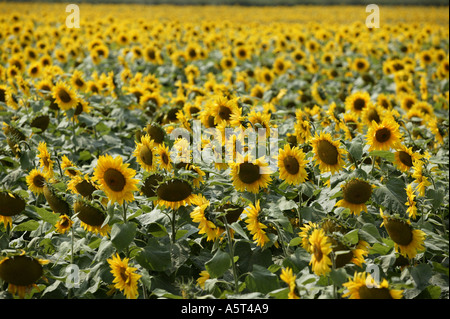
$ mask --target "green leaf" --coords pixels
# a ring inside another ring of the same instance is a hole
[[[155,237],[163,237],[167,235],[168,234],[166,229],[165,226],[158,223],[152,223],[148,225],[148,232]]]
[[[371,244],[382,241],[382,239],[376,226],[372,224],[366,223],[359,230],[359,234],[361,238]]]
[[[266,294],[270,292],[279,288],[278,280],[277,276],[264,267],[258,265],[254,265],[251,273],[247,276],[245,280],[246,286],[250,291],[255,292],[260,292]]]
[[[212,278],[216,278],[220,277],[232,266],[230,256],[227,252],[225,252],[220,249],[218,249],[216,253],[210,260],[205,263],[205,267],[208,272]]]
[[[354,245],[358,243],[359,239],[358,233],[358,229],[355,229],[347,233],[343,236],[343,242],[349,245]]]
[[[330,277],[335,285],[340,286],[347,281],[348,276],[347,273],[344,268],[341,268],[337,269],[333,269],[330,273]]]
[[[39,226],[39,224],[37,221],[33,220],[29,220],[27,221],[17,225],[13,228],[13,231],[32,231],[36,230]]]
[[[407,201],[406,190],[405,192],[406,185],[402,179],[392,178],[387,180],[386,184],[376,188],[373,192],[372,197],[374,202],[384,207],[389,211],[402,214],[406,214],[406,207],[405,202]]]
[[[348,151],[352,158],[356,161],[357,161],[361,160],[363,153],[363,148],[365,144],[362,142],[361,138],[357,137],[355,138],[354,138],[350,144]]]
[[[82,161],[87,161],[91,159],[91,153],[88,151],[81,151],[79,155],[79,160]]]
[[[369,156],[377,156],[385,159],[391,162],[394,162],[395,158],[395,154],[389,151],[374,150],[369,153]]]
[[[141,250],[136,257],[136,261],[143,267],[149,270],[156,271],[163,271],[167,269],[171,264],[171,257],[169,247],[160,245],[156,239],[152,238],[149,241],[148,245]]]
[[[420,264],[411,269],[411,275],[418,289],[424,289],[428,284],[433,274],[431,266],[427,264]]]
[[[41,219],[45,221],[52,225],[54,225],[58,222],[59,218],[59,215],[49,211],[43,208],[35,207],[33,208],[35,209],[37,214],[41,217]]]
[[[111,241],[118,251],[121,251],[128,247],[134,239],[136,234],[136,224],[130,222],[123,224],[119,224],[117,223],[112,226],[111,233]]]

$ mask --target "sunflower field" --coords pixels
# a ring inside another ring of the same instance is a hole
[[[0,15],[0,299],[396,299],[449,299],[449,7],[379,7],[380,27],[368,27],[366,6],[310,6],[276,7],[106,5],[81,4],[68,11],[65,4],[1,2]]]

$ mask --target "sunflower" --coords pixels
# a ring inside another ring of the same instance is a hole
[[[192,203],[195,207],[190,214],[191,219],[194,223],[198,223],[199,234],[207,234],[207,241],[213,241],[217,238],[219,234],[218,232],[218,228],[212,221],[207,218],[205,214],[208,207],[209,207],[210,203],[203,195],[194,195],[193,200],[192,198]]]
[[[167,145],[166,147],[164,143],[159,145],[158,145],[156,149],[157,158],[157,162],[160,169],[165,169],[163,170],[171,171],[173,167],[172,164],[171,155],[168,147]]]
[[[26,182],[28,186],[29,190],[36,194],[42,194],[44,190],[44,186],[46,182],[47,178],[45,174],[44,175],[42,171],[36,169],[32,169],[26,178]]]
[[[345,164],[343,157],[344,151],[339,146],[339,141],[333,141],[330,134],[321,132],[320,135],[315,135],[311,142],[313,149],[314,155],[315,165],[319,165],[320,171],[323,173],[328,171],[332,173],[338,172]]]
[[[417,229],[413,229],[410,224],[409,220],[405,220],[400,218],[395,218],[385,215],[380,208],[380,214],[383,219],[383,223],[380,225],[385,227],[388,234],[390,238],[394,241],[396,250],[402,255],[407,258],[412,259],[416,256],[418,252],[425,250],[424,243],[426,235],[422,230]]]
[[[427,187],[431,185],[431,183],[429,182],[427,177],[423,175],[423,169],[424,163],[420,160],[418,160],[413,163],[413,171],[414,169],[412,176],[415,180],[414,179],[414,183],[416,183],[416,189],[421,197],[425,196],[425,191]]]
[[[0,224],[4,224],[6,228],[7,225],[12,226],[12,218],[10,217],[17,215],[21,213],[25,210],[26,203],[24,199],[20,195],[16,194],[6,191],[0,191]]]
[[[197,280],[197,285],[201,287],[201,289],[205,289],[205,284],[206,280],[210,279],[210,275],[207,270],[204,270],[200,272],[200,276]]]
[[[310,243],[309,239],[312,233],[315,229],[319,228],[318,224],[311,222],[309,222],[300,227],[301,231],[298,235],[302,239],[302,243],[301,245],[304,249],[310,253],[312,252],[312,247]]]
[[[406,190],[407,197],[407,201],[404,205],[408,206],[406,213],[407,211],[409,218],[414,219],[418,218],[417,217],[417,208],[416,203],[414,199],[416,196],[413,189],[412,184],[408,184]]]
[[[8,291],[15,296],[17,294],[22,300],[25,296],[33,287],[37,287],[36,283],[43,275],[44,270],[42,266],[49,263],[49,261],[28,256],[24,254],[3,258],[0,262],[0,278],[4,281],[8,283]]]
[[[350,299],[401,299],[403,292],[400,290],[390,289],[389,284],[385,278],[380,284],[377,284],[370,274],[368,274],[365,272],[355,272],[354,277],[349,279],[350,280],[342,285],[349,291],[342,295],[345,299],[347,297]]]
[[[332,251],[331,245],[333,245],[329,239],[325,234],[324,229],[318,228],[314,229],[309,237],[309,243],[311,247],[311,259],[310,264],[314,273],[319,276],[324,275],[331,271],[332,261],[329,256]]]
[[[53,168],[54,166],[54,162],[51,158],[50,154],[48,151],[47,146],[45,142],[40,142],[38,146],[38,152],[37,156],[40,160],[40,166],[43,170],[43,171],[47,178],[51,178],[54,174]]]
[[[394,154],[395,158],[394,163],[397,167],[399,169],[404,172],[408,172],[411,167],[413,167],[414,162],[419,160],[423,157],[420,154],[413,151],[412,148],[409,148],[402,144],[399,144]]]
[[[105,224],[106,217],[106,213],[98,206],[87,201],[81,200],[77,200],[73,206],[74,212],[78,218],[81,222],[81,226],[87,231],[103,236],[107,236],[111,229],[111,227],[107,224]]]
[[[259,192],[260,188],[266,188],[271,180],[270,174],[268,174],[266,170],[268,165],[263,157],[257,159],[250,162],[247,154],[244,159],[242,163],[232,162],[230,164],[231,169],[230,173],[233,181],[233,185],[237,191],[244,191],[246,190],[255,194]]]
[[[307,174],[305,167],[308,162],[305,158],[305,155],[302,150],[297,147],[290,148],[292,147],[288,144],[285,144],[284,149],[280,149],[278,157],[278,166],[280,170],[280,178],[290,185],[297,185],[303,182],[308,179]]]
[[[358,178],[354,178],[342,185],[342,189],[343,199],[339,200],[336,204],[336,206],[341,207],[349,208],[352,213],[356,215],[359,215],[361,211],[367,211],[366,203],[370,198],[372,194],[372,190],[373,186],[366,181]]]
[[[155,146],[149,135],[141,136],[140,143],[136,143],[136,147],[132,155],[135,156],[137,161],[143,169],[150,173],[156,169],[156,159]]]
[[[296,277],[293,273],[292,269],[288,267],[287,268],[283,268],[281,271],[280,279],[284,281],[285,283],[289,285],[289,288],[288,299],[298,299],[300,298],[297,293],[296,290],[296,282],[295,284]]]
[[[392,117],[385,117],[381,123],[377,123],[373,122],[373,125],[369,127],[366,137],[367,141],[370,146],[369,151],[376,150],[381,150],[385,151],[398,146],[401,141],[402,136],[397,123]]]
[[[90,197],[95,190],[97,190],[97,188],[93,182],[91,180],[88,175],[83,176],[79,175],[78,175],[71,178],[67,185],[67,188],[74,194],[78,194],[84,197]]]
[[[373,124],[371,123],[374,122],[378,124],[380,123],[383,117],[384,109],[380,106],[375,104],[371,104],[362,111],[361,116],[362,122],[367,124],[365,125],[369,126]]]
[[[123,292],[127,299],[137,299],[138,295],[138,281],[142,276],[136,273],[137,268],[129,266],[129,258],[121,259],[119,255],[117,254],[108,260],[107,261],[111,268],[111,272],[114,276],[114,288],[118,289]]]
[[[65,155],[63,155],[61,159],[61,168],[68,177],[72,178],[81,174],[72,161]]]
[[[406,94],[401,96],[400,105],[402,109],[408,112],[408,111],[412,109],[414,105],[418,102],[417,97],[413,94]]]
[[[194,199],[193,188],[191,184],[187,181],[179,178],[175,178],[163,182],[158,185],[156,192],[158,198],[157,202],[160,206],[164,206],[175,210],[182,206],[191,205],[191,201]]]
[[[61,234],[65,234],[72,226],[73,225],[73,221],[70,218],[70,217],[64,214],[59,216],[59,220],[55,225],[56,231]]]
[[[76,107],[78,100],[75,92],[74,92],[70,89],[68,85],[61,81],[59,81],[52,89],[52,95],[60,109],[64,110],[65,111]]]
[[[367,106],[371,104],[371,99],[369,93],[365,92],[356,92],[348,96],[345,100],[345,107],[348,112],[350,112],[354,113],[359,116],[360,116],[362,112]]]
[[[138,190],[137,186],[138,180],[133,178],[136,174],[135,170],[128,168],[129,164],[123,164],[121,155],[114,158],[109,155],[104,155],[99,158],[95,169],[93,179],[100,185],[100,189],[104,191],[110,201],[118,202],[121,206],[124,200],[129,202],[134,200],[133,192]]]
[[[352,69],[358,72],[363,73],[368,71],[370,67],[370,64],[366,59],[362,58],[357,58],[353,61],[352,65]]]
[[[53,211],[54,213],[61,214],[69,214],[70,212],[70,206],[65,198],[60,194],[57,191],[53,186],[47,183],[45,183],[43,189],[43,194],[48,204]]]
[[[245,223],[247,224],[247,228],[253,236],[253,240],[255,241],[258,246],[263,247],[270,241],[264,230],[267,226],[260,222],[259,218],[261,210],[259,199],[255,205],[251,204],[244,210],[247,216]]]
[[[229,99],[225,97],[219,96],[214,100],[210,106],[211,108],[211,115],[214,116],[214,122],[216,125],[224,121],[229,122],[233,114],[237,113],[238,109],[237,102],[233,99]]]

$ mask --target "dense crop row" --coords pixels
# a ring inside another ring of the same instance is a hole
[[[0,298],[258,298],[448,298],[448,151],[449,55],[448,10],[437,8],[380,8],[381,28],[367,29],[365,7],[313,7],[267,8],[212,7],[80,6],[80,28],[68,28],[65,7],[58,5],[1,3],[0,20],[0,119],[3,123],[0,135]]]

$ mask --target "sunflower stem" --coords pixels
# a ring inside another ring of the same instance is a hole
[[[231,234],[228,223],[225,215],[224,217],[224,222],[226,230],[230,256],[232,265],[232,269],[235,285],[235,292],[239,294],[239,286],[238,281],[237,270],[236,265],[234,259],[234,246],[232,241]]]
[[[176,227],[175,223],[176,213],[175,209],[172,209],[172,216],[171,221],[172,235],[171,233],[172,239],[172,244],[175,244],[176,238]]]

